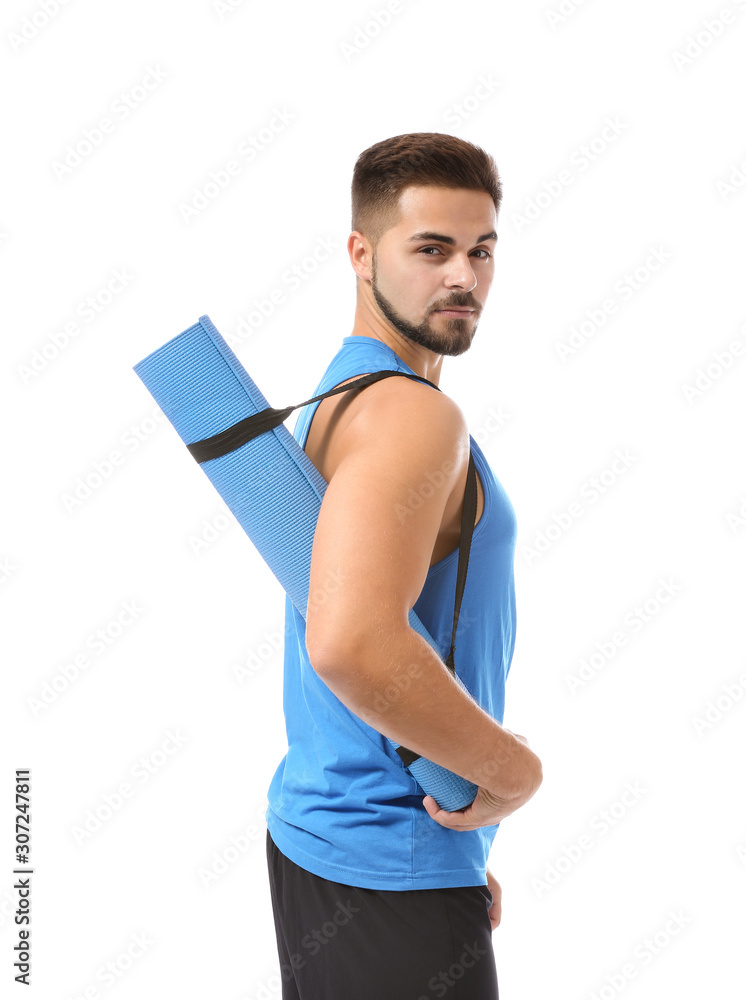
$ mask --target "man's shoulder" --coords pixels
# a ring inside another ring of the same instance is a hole
[[[468,436],[466,421],[460,408],[449,396],[424,382],[402,373],[382,378],[361,388],[333,395],[321,401],[313,419],[305,449],[328,483],[342,461],[354,454],[384,452],[393,462],[398,454],[411,455],[419,450],[431,456],[441,450],[450,455]],[[362,371],[332,383],[337,386],[349,383],[369,372]]]
[[[355,405],[354,411],[362,427],[373,421],[382,421],[395,424],[401,421],[413,421],[418,430],[426,430],[428,420],[444,420],[465,425],[464,415],[454,400],[445,393],[409,373],[399,370],[395,374],[381,378],[359,389],[351,389],[348,394]],[[361,372],[344,380],[345,385],[369,372]]]
[[[377,381],[359,390],[351,389],[350,394],[356,397],[351,403],[344,426],[340,430],[338,455],[342,455],[358,449],[384,445],[393,453],[400,451],[411,452],[416,449],[431,453],[441,448],[450,453],[460,439],[468,438],[468,429],[463,412],[451,397],[424,382],[401,373]]]

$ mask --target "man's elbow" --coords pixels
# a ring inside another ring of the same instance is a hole
[[[342,676],[350,671],[351,666],[358,663],[366,642],[360,637],[335,633],[323,635],[316,634],[309,636],[307,630],[306,639],[306,647],[310,663],[318,675],[325,680],[330,680]]]
[[[305,641],[310,662],[316,673],[341,700],[353,703],[361,708],[371,703],[390,680],[391,664],[397,660],[397,651],[401,649],[402,642],[398,635],[380,626],[363,628],[341,632],[328,632],[324,637],[317,635]]]
[[[311,665],[319,675],[326,678],[350,672],[351,666],[356,672],[367,667],[374,668],[386,654],[396,660],[396,650],[401,642],[401,609],[392,609],[375,595],[369,594],[369,606],[363,606],[360,600],[337,600],[333,608],[323,613],[313,608],[307,615],[305,634],[305,645]],[[370,605],[376,608],[375,613],[371,613]]]

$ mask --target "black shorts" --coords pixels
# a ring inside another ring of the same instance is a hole
[[[360,888],[322,878],[296,865],[278,850],[268,831],[266,844],[269,879],[279,956],[283,1000],[480,1000],[499,1000],[489,912],[493,898],[487,886],[395,891]]]

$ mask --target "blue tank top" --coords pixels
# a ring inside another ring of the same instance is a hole
[[[430,818],[422,803],[423,794],[387,739],[349,710],[330,690],[312,668],[305,645],[305,620],[286,596],[283,703],[289,748],[269,784],[267,818],[268,830],[280,851],[302,868],[330,880],[364,888],[399,890],[485,885],[488,856],[499,824],[466,832],[445,829]],[[469,438],[484,493],[484,510],[474,529],[468,569],[458,625],[455,658],[456,671],[477,703],[499,723],[504,719],[504,689],[514,650],[516,617],[513,567],[516,536],[514,508],[473,437]],[[457,549],[430,567],[414,610],[436,642],[443,661],[450,650],[458,558]],[[416,374],[389,346],[373,337],[346,336],[312,395],[323,392],[356,375],[390,368]],[[292,434],[303,448],[318,401],[301,409]]]

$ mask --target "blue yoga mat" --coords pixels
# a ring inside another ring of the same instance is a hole
[[[327,483],[290,432],[281,424],[228,453],[199,464],[305,620],[308,601],[311,557],[315,528]],[[206,314],[198,322],[144,358],[133,368],[186,446],[207,438],[270,406]],[[441,808],[452,812],[472,803],[478,786],[421,756],[407,767],[425,793],[433,796]],[[413,610],[409,614],[409,623],[441,656],[433,639]]]

